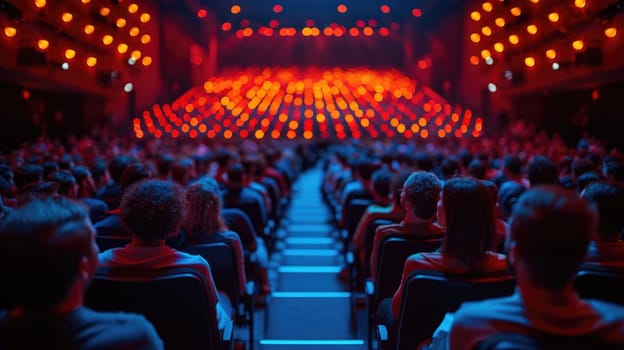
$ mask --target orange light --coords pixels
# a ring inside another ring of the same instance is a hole
[[[517,16],[516,17],[521,15],[522,14],[522,10],[518,7],[515,7],[510,10],[510,11],[513,16]]]
[[[478,65],[479,63],[479,59],[478,57],[473,55],[473,56],[470,57],[470,63],[473,65]]]
[[[148,44],[151,40],[151,36],[149,34],[145,34],[141,36],[141,43],[146,44]]]
[[[490,36],[492,33],[492,31],[490,27],[489,26],[485,26],[481,28],[482,33],[486,36]]]
[[[113,40],[114,40],[112,36],[110,35],[105,35],[102,37],[102,41],[104,45],[108,45],[112,44]]]
[[[37,8],[42,8],[46,6],[46,0],[35,0],[34,3]]]
[[[87,58],[86,63],[88,67],[94,67],[97,63],[97,58],[91,56]]]
[[[532,24],[526,27],[527,32],[532,35],[535,35],[537,33],[538,29],[536,25]]]
[[[231,27],[232,29],[231,23],[227,22],[224,22],[221,27],[221,28],[223,31],[227,31],[231,30]]]
[[[347,11],[348,10],[346,5],[342,4],[341,4],[337,6],[337,11],[340,13],[346,13]]]
[[[559,14],[557,12],[553,12],[548,15],[548,17],[549,21],[555,23],[559,21]]]
[[[10,38],[14,37],[17,33],[17,29],[16,29],[13,27],[4,27],[4,35],[5,35]]]
[[[239,14],[241,11],[241,7],[238,5],[233,5],[230,10],[232,14]]]
[[[365,27],[363,30],[363,34],[367,36],[372,36],[374,32],[372,28],[370,27]]]
[[[49,41],[48,41],[44,39],[40,39],[39,41],[38,39],[37,45],[40,50],[44,50],[48,49],[49,45]]]
[[[480,35],[477,33],[472,33],[470,36],[471,41],[475,43],[478,43],[480,40]]]
[[[132,37],[136,37],[140,32],[139,28],[136,27],[132,27],[129,32],[130,36]]]
[[[524,59],[525,66],[526,65],[528,67],[534,67],[535,65],[535,58],[531,56],[529,56]]]
[[[479,21],[481,19],[481,15],[478,11],[475,11],[471,12],[470,16],[473,21]]]
[[[95,28],[93,25],[87,24],[89,25],[85,25],[84,29],[84,33],[88,35],[92,34],[94,32]]]
[[[586,1],[584,0],[575,0],[574,3],[577,8],[584,8],[586,5]]]
[[[495,51],[500,53],[504,51],[504,45],[500,42],[498,42],[494,44],[494,49]]]
[[[66,49],[65,52],[65,57],[68,59],[73,59],[76,55],[76,51],[72,49]]]
[[[572,43],[572,47],[576,50],[579,51],[583,49],[584,47],[584,42],[581,40],[576,40]]]
[[[101,16],[105,17],[109,15],[110,13],[110,9],[107,7],[101,7],[99,12]]]
[[[351,29],[350,27],[349,34],[354,37],[355,37],[359,35],[359,31],[358,28],[352,27]]]
[[[333,29],[330,27],[325,27],[323,30],[324,35],[328,36],[332,36],[333,34]]]
[[[530,2],[535,4],[539,3],[540,0],[530,0]]]
[[[617,34],[617,29],[614,27],[610,27],[606,29],[605,32],[604,31],[606,37],[610,38],[614,38]]]
[[[137,4],[133,3],[128,6],[128,12],[132,14],[133,14],[137,12],[139,8]]]
[[[499,27],[504,27],[506,23],[506,22],[503,18],[499,17],[495,19],[495,24]]]
[[[150,21],[151,17],[148,13],[144,13],[140,15],[140,20],[142,23],[146,23]]]
[[[519,39],[518,35],[514,34],[513,34],[508,37],[508,40],[511,44],[516,45],[519,43]]]
[[[120,28],[126,27],[125,26],[127,22],[125,18],[120,18],[116,20],[116,25],[119,29]]]
[[[131,57],[134,58],[135,60],[139,60],[140,59],[142,54],[141,51],[137,50],[134,50],[133,52],[132,50]]]
[[[556,51],[553,49],[547,49],[545,53],[546,57],[550,59],[555,59],[557,55]]]
[[[82,0],[80,1],[84,4],[87,4],[91,2],[91,0]]]
[[[72,21],[73,17],[72,13],[64,12],[61,17],[63,22],[67,23]]]
[[[380,8],[381,12],[386,14],[390,12],[390,6],[386,5],[381,5]]]
[[[484,59],[488,59],[486,58],[491,57],[491,52],[489,50],[485,49],[481,51],[481,57]]]
[[[484,2],[482,5],[483,10],[487,12],[491,12],[493,8],[492,3],[488,2]]]
[[[142,64],[147,67],[148,65],[149,67],[152,63],[152,58],[149,56],[144,56],[142,60]]]
[[[121,54],[123,54],[127,52],[128,50],[128,45],[124,43],[120,43],[117,47],[117,51]]]

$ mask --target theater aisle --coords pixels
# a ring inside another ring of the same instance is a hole
[[[322,200],[320,189],[322,174],[321,169],[311,169],[301,175],[293,187],[293,197],[283,225],[283,237],[272,259],[277,273],[272,294],[268,301],[265,318],[264,337],[259,340],[259,347],[264,350],[283,349],[365,349],[365,324],[356,325],[351,321],[350,294],[345,284],[337,280],[342,263],[340,244],[336,241],[334,229],[330,222],[330,213]]]

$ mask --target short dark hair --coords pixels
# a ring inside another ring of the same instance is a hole
[[[445,182],[442,194],[446,224],[446,233],[444,238],[443,247],[444,252],[459,259],[469,268],[475,272],[482,271],[487,251],[492,245],[495,235],[494,201],[488,188],[478,180],[470,178],[455,178]]]
[[[43,176],[43,169],[41,166],[32,164],[25,164],[16,168],[14,172],[14,182],[18,189],[20,189],[26,185],[38,182],[42,180]]]
[[[485,179],[487,171],[487,167],[486,163],[479,159],[475,158],[470,163],[467,170],[470,175],[475,178],[481,180]]]
[[[543,185],[550,184],[554,185],[559,183],[558,173],[557,166],[547,157],[542,155],[538,155],[533,158],[529,163],[528,168],[528,176],[529,182],[532,187],[539,185]]]
[[[437,176],[431,172],[417,171],[410,175],[404,184],[405,194],[407,201],[409,201],[412,206],[413,213],[418,217],[424,219],[429,219],[433,218],[437,210],[437,204],[441,189],[441,183]]]
[[[77,182],[75,178],[71,172],[67,170],[62,170],[51,173],[48,177],[48,180],[58,183],[58,194],[65,196],[67,196],[71,190],[73,186],[77,184]]]
[[[391,186],[393,201],[395,205],[400,207],[401,203],[401,197],[400,193],[406,180],[408,179],[412,172],[404,170],[394,175],[392,181]]]
[[[597,220],[596,215],[585,199],[579,198],[573,192],[554,186],[539,186],[525,192],[520,198],[514,209],[510,225],[510,236],[512,244],[515,243],[517,258],[522,260],[530,279],[536,286],[550,290],[559,290],[566,286],[574,277],[585,256],[591,233],[595,230]]]
[[[124,155],[118,155],[113,158],[108,164],[108,171],[113,181],[118,184],[120,183],[123,173],[125,169],[132,161],[131,157]]]
[[[379,169],[373,173],[372,178],[372,185],[375,192],[380,196],[385,198],[389,198],[391,193],[391,185],[393,174],[389,171],[385,169]]]
[[[138,162],[134,162],[126,166],[120,179],[118,183],[122,192],[123,192],[133,184],[141,181],[147,179],[151,178],[151,172],[149,168],[144,163]]]
[[[152,180],[147,180],[131,185],[124,194],[121,201],[120,209],[122,222],[131,233],[135,237],[145,242],[153,242],[165,239],[171,234],[175,233],[179,226],[184,214],[184,190],[181,186],[170,181]]]
[[[174,162],[174,160],[173,156],[167,153],[164,153],[159,156],[156,162],[156,166],[157,170],[159,176],[162,176],[169,175]]]
[[[579,176],[577,180],[577,189],[579,193],[583,191],[589,184],[602,180],[602,177],[597,173],[593,171],[589,171],[591,172],[586,172]]]
[[[602,238],[609,240],[619,238],[624,228],[624,215],[622,215],[622,208],[624,208],[624,185],[611,181],[600,181],[589,184],[585,189],[583,193],[583,198],[587,199],[594,207],[597,210],[599,219],[598,232]]]
[[[624,162],[621,160],[616,158],[612,158],[608,160],[605,159],[603,164],[604,172],[607,177],[611,178],[616,181],[623,182],[624,180]]]
[[[444,179],[449,179],[457,175],[461,172],[461,167],[460,160],[459,160],[455,157],[446,157],[441,163],[440,167],[442,174],[444,177]]]
[[[418,152],[414,157],[414,161],[418,170],[427,171],[431,171],[433,168],[433,160],[429,153],[423,152]]]
[[[514,155],[509,155],[504,158],[503,163],[504,168],[508,170],[511,174],[516,175],[521,175],[522,173],[522,162],[521,160],[518,156]]]
[[[91,176],[92,178],[92,174],[88,167],[82,165],[78,165],[78,166],[73,167],[71,171],[77,182],[80,183],[87,178]]]
[[[0,275],[2,279],[2,285],[14,306],[38,310],[47,309],[57,304],[65,298],[79,270],[81,257],[90,254],[93,237],[93,229],[89,226],[87,209],[78,203],[65,198],[50,198],[41,200],[35,200],[11,212],[4,222],[0,231]]]
[[[594,166],[592,162],[588,160],[583,158],[579,158],[579,159],[574,160],[572,164],[572,174],[575,179],[577,179],[583,174],[587,172],[592,171],[594,170]]]
[[[54,197],[58,194],[58,183],[51,181],[40,181],[42,182],[31,183],[24,186],[18,191],[18,201],[19,205],[23,205],[33,200]]]
[[[498,196],[499,208],[504,218],[508,218],[512,214],[513,208],[517,202],[518,198],[526,191],[526,187],[519,183],[514,181],[508,181],[503,183],[500,187],[498,191]]]

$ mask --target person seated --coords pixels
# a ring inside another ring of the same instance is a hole
[[[593,232],[587,253],[586,262],[590,264],[598,264],[604,266],[615,268],[624,268],[624,243],[622,240],[622,235],[624,228],[624,215],[622,215],[622,208],[624,208],[624,185],[615,182],[607,181],[593,182],[582,192],[582,197],[588,200],[598,212],[599,220],[598,229]]]
[[[372,199],[372,194],[370,190],[371,186],[370,186],[372,175],[375,169],[372,159],[365,158],[355,159],[351,164],[353,177],[352,181],[345,183],[340,192],[340,205],[342,209],[342,220],[346,219],[346,210],[349,203],[352,199],[359,198],[367,198]]]
[[[590,237],[595,233],[597,218],[587,201],[579,198],[573,193],[560,188],[550,186],[531,189],[522,195],[514,210],[507,249],[510,266],[515,273],[517,284],[516,292],[511,296],[474,302],[463,303],[454,316],[449,335],[450,349],[472,349],[489,336],[504,332],[540,336],[545,335],[567,337],[592,337],[596,342],[594,349],[609,344],[624,346],[624,307],[596,300],[581,300],[574,290],[573,281],[586,253]]]
[[[373,242],[370,263],[372,278],[375,279],[378,261],[378,251],[383,240],[390,235],[400,235],[408,237],[428,239],[442,237],[442,229],[433,222],[436,212],[436,205],[438,201],[441,188],[441,183],[437,177],[433,173],[421,171],[417,171],[410,175],[405,182],[401,191],[400,199],[401,205],[405,211],[405,215],[400,223],[380,226],[376,230]]]
[[[96,197],[105,202],[111,210],[117,209],[119,205],[123,191],[122,193],[120,182],[124,171],[127,166],[134,161],[131,157],[124,155],[117,155],[107,164],[107,174],[110,174],[109,182],[105,184],[97,190]]]
[[[246,184],[247,180],[245,176],[243,166],[238,163],[232,165],[227,172],[228,180],[225,190],[223,193],[224,203],[225,207],[236,207],[241,204],[250,203],[258,209],[256,213],[247,212],[254,225],[257,234],[264,235],[265,231],[264,229],[267,222],[268,218],[262,195],[251,189]]]
[[[441,203],[444,213],[446,231],[441,248],[437,252],[425,253],[418,253],[409,257],[405,263],[400,286],[392,298],[392,315],[395,321],[399,319],[404,285],[411,273],[418,270],[434,270],[452,274],[482,274],[497,273],[506,271],[507,265],[505,256],[491,251],[495,235],[494,203],[487,187],[478,180],[469,178],[455,178],[446,182],[442,191]]]
[[[199,256],[188,254],[169,247],[165,244],[165,240],[179,230],[185,209],[184,190],[181,186],[172,182],[159,180],[145,180],[131,186],[124,194],[120,206],[121,220],[132,236],[132,241],[124,247],[111,249],[99,254],[99,267],[144,269],[151,270],[167,267],[189,267],[197,270],[205,277],[213,291],[211,295],[215,298],[219,296],[213,280],[209,264]],[[232,311],[226,296],[219,300],[211,300],[211,304],[216,305],[216,313],[219,324],[219,329],[223,329],[231,320]]]
[[[528,178],[530,187],[534,187],[540,185],[547,185],[545,184],[555,185],[559,184],[559,176],[557,166],[548,157],[541,155],[537,155],[530,160],[528,167]]]
[[[3,292],[8,295],[12,308],[0,312],[0,349],[79,349],[83,350],[108,349],[163,349],[163,345],[154,328],[143,316],[118,312],[96,312],[82,305],[84,293],[97,268],[98,250],[94,240],[95,232],[90,222],[86,208],[65,198],[50,198],[41,200],[34,200],[14,211],[3,223],[0,233],[0,274]]]
[[[101,200],[94,198],[96,190],[93,177],[88,167],[84,166],[74,166],[71,171],[78,185],[78,200],[82,202],[88,206],[91,220],[95,223],[106,217],[106,213],[108,210],[106,203]]]

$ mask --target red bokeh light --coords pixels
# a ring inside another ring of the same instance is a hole
[[[206,17],[208,13],[207,14],[207,10],[203,9],[201,9],[197,11],[197,17],[201,19],[202,19]]]
[[[279,4],[277,4],[273,6],[273,11],[276,13],[281,13],[283,10],[283,6]]]
[[[381,5],[380,8],[381,12],[386,14],[390,12],[390,6],[386,5]]]
[[[415,17],[421,17],[422,15],[422,10],[421,10],[418,8],[414,8],[412,11],[412,15]]]

